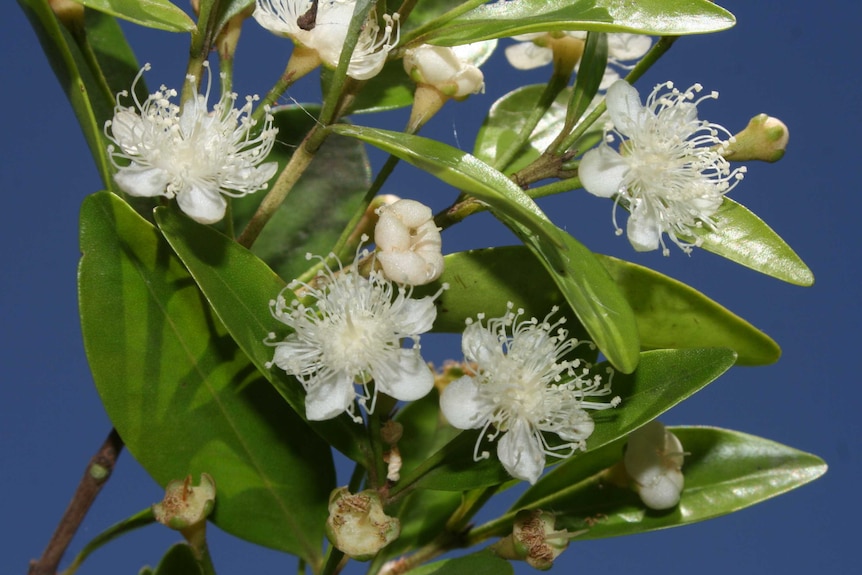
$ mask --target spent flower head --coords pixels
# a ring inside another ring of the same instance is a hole
[[[321,63],[330,68],[337,67],[357,0],[320,0],[318,4],[310,0],[257,0],[253,16],[262,27],[276,34],[289,37],[297,44],[316,53]],[[383,16],[384,27],[382,31],[378,25],[376,11],[372,10],[362,28],[348,67],[347,75],[358,80],[367,80],[377,75],[383,67],[390,51],[397,45],[399,37],[398,14]]]
[[[606,403],[587,400],[591,397],[607,397],[611,392],[612,371],[608,369],[608,379],[604,382],[601,375],[591,373],[592,366],[588,362],[567,356],[580,344],[593,345],[569,337],[562,317],[551,323],[551,317],[557,310],[556,306],[541,322],[534,318],[522,321],[523,309],[513,313],[511,303],[505,316],[484,321],[481,313],[476,323],[469,320],[461,341],[465,359],[475,365],[475,375],[467,375],[449,384],[442,393],[440,401],[442,414],[457,429],[482,429],[474,451],[474,460],[490,457],[487,451],[479,452],[483,440],[497,441],[497,455],[506,470],[514,477],[535,483],[545,467],[546,456],[564,458],[585,447],[585,441],[594,431],[594,422],[585,409],[605,409],[619,405],[618,396]],[[548,441],[543,432],[556,434],[562,442]]]
[[[178,205],[187,215],[201,223],[215,223],[224,217],[227,203],[223,196],[240,197],[264,188],[277,170],[277,162],[264,162],[273,146],[277,129],[272,127],[273,117],[267,113],[263,128],[256,136],[251,133],[255,123],[250,117],[256,97],[248,96],[243,107],[235,108],[236,94],[224,91],[211,112],[207,109],[212,79],[210,75],[204,94],[197,94],[181,106],[170,101],[177,96],[177,91],[163,86],[142,103],[134,93],[134,88],[144,71],[151,69],[147,63],[137,75],[132,87],[133,107],[120,104],[120,98],[129,96],[127,92],[119,92],[113,118],[105,123],[105,135],[113,144],[108,146],[108,153],[117,170],[113,178],[121,189],[132,196],[152,197],[161,195],[171,198],[176,197]],[[190,76],[186,79],[197,89],[197,79]]]
[[[370,412],[374,410],[377,393],[381,392],[402,401],[416,400],[427,394],[433,386],[434,376],[420,354],[419,335],[430,330],[436,317],[434,301],[443,291],[418,299],[412,298],[412,288],[395,285],[374,270],[368,278],[360,275],[357,261],[367,253],[361,252],[351,267],[343,268],[339,261],[335,271],[325,263],[313,285],[292,281],[270,305],[273,316],[293,330],[283,341],[273,342],[276,334],[270,334],[269,340],[275,348],[274,357],[268,366],[276,365],[299,380],[306,391],[306,414],[309,420],[329,420],[346,411],[357,421],[362,422],[354,408],[355,398]],[[284,293],[299,288],[305,288],[305,298],[288,302]],[[402,348],[402,340],[413,342],[410,347]],[[355,392],[355,385],[361,386],[362,393]],[[314,302],[306,305],[307,297]]]
[[[615,197],[614,222],[618,235],[623,232],[616,223],[616,205],[622,203],[632,212],[626,228],[629,241],[637,251],[651,251],[661,247],[664,255],[670,255],[663,238],[664,233],[686,253],[703,242],[693,234],[702,225],[714,229],[719,225],[715,215],[723,201],[723,197],[743,178],[746,167],[732,168],[721,152],[729,143],[720,136],[733,137],[723,126],[697,119],[697,105],[704,100],[717,98],[716,92],[697,97],[702,88],[698,83],[682,93],[669,82],[656,86],[643,106],[635,88],[620,79],[608,89],[606,103],[612,125],[606,125],[604,142],[584,155],[579,167],[579,178],[587,191],[601,197]],[[618,152],[608,145],[617,138],[624,139]]]

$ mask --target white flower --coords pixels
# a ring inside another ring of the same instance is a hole
[[[484,90],[484,76],[481,70],[468,59],[458,52],[459,47],[453,48],[423,44],[418,47],[405,52],[403,63],[405,71],[418,83],[432,86],[448,97],[458,100]]]
[[[396,286],[374,271],[368,278],[358,274],[358,265],[355,261],[350,267],[333,271],[327,264],[318,274],[314,286],[296,281],[289,283],[286,290],[304,287],[307,295],[316,301],[310,306],[297,299],[288,303],[283,292],[270,305],[273,316],[294,330],[283,341],[272,343],[276,347],[272,363],[299,379],[306,391],[306,414],[309,420],[330,420],[346,411],[357,421],[362,421],[354,412],[354,398],[373,413],[377,391],[405,401],[420,399],[433,388],[433,374],[420,355],[419,335],[431,329],[437,313],[433,302],[442,292],[419,299],[411,298],[412,289]],[[412,340],[412,347],[402,348],[402,339]],[[354,384],[362,386],[362,394],[356,394]],[[374,380],[373,394],[368,384]]]
[[[552,63],[554,56],[554,48],[567,50],[566,43],[573,39],[583,42],[586,38],[586,32],[578,31],[568,32],[538,33],[524,34],[513,37],[519,43],[506,47],[505,54],[510,64],[517,69],[526,70],[537,68]],[[637,60],[646,54],[652,43],[649,36],[626,33],[611,33],[607,35],[608,47],[608,63],[599,88],[604,90],[620,77],[614,68],[631,69],[625,62]],[[582,51],[582,45],[575,50]],[[576,57],[580,59],[580,52]]]
[[[679,502],[681,492],[684,486],[684,477],[681,471],[685,455],[682,444],[676,436],[665,428],[666,427],[655,419],[630,434],[624,458],[624,463],[627,473],[636,483],[640,498],[647,507],[658,510],[669,509]]]
[[[656,86],[643,106],[636,90],[624,81],[617,81],[607,91],[607,109],[613,126],[606,126],[604,142],[584,155],[579,167],[579,178],[587,191],[601,197],[616,197],[616,203],[624,203],[631,213],[627,227],[628,238],[637,251],[651,251],[661,246],[664,255],[670,254],[661,235],[665,234],[687,254],[702,241],[695,238],[691,244],[679,237],[692,238],[695,229],[705,225],[714,229],[717,225],[715,214],[723,202],[723,196],[743,178],[744,166],[731,171],[729,163],[721,154],[727,143],[720,135],[732,136],[722,126],[697,119],[697,105],[705,99],[718,97],[716,92],[694,99],[702,87],[696,84],[684,92],[674,89],[670,82]],[[628,138],[620,146],[620,153],[608,145],[615,137]],[[616,223],[616,204],[613,221],[619,235],[622,231]],[[666,87],[670,92],[659,94]]]
[[[591,365],[580,359],[562,359],[583,342],[568,338],[568,332],[561,327],[565,319],[549,322],[557,307],[541,322],[535,319],[518,321],[524,311],[511,312],[512,305],[503,317],[487,320],[487,326],[482,324],[483,313],[476,323],[469,321],[461,342],[466,361],[475,363],[476,375],[462,377],[448,385],[442,393],[440,402],[442,414],[456,429],[482,429],[474,451],[475,460],[489,457],[488,451],[478,453],[483,439],[494,440],[503,435],[497,444],[497,455],[504,468],[514,477],[534,483],[544,469],[546,456],[564,458],[585,447],[585,441],[594,431],[594,422],[584,409],[603,409],[619,405],[618,396],[607,403],[587,401],[587,397],[602,397],[610,394],[610,379],[603,383],[601,375],[590,375]],[[542,432],[555,433],[562,441],[549,442]]]
[[[374,239],[377,246],[376,258],[383,268],[383,274],[392,281],[412,285],[424,285],[437,279],[443,273],[444,261],[441,251],[442,243],[440,232],[433,220],[433,215],[430,208],[417,201],[406,199],[401,199],[391,204],[382,206],[376,210],[379,218],[375,228]]]
[[[144,71],[151,69],[147,63],[136,77],[131,91],[135,107],[121,106],[119,98],[128,96],[127,92],[119,93],[113,119],[105,123],[105,136],[115,144],[108,147],[108,152],[117,170],[113,178],[121,189],[132,196],[157,196],[176,197],[179,207],[196,221],[207,224],[221,220],[225,214],[226,202],[222,196],[240,197],[264,188],[277,170],[277,162],[262,163],[271,151],[278,130],[272,127],[272,117],[267,114],[263,129],[253,138],[250,130],[255,124],[250,117],[255,97],[247,97],[245,105],[238,109],[234,107],[237,94],[224,92],[211,112],[207,111],[211,78],[204,95],[197,95],[181,107],[171,102],[178,92],[163,86],[141,103],[134,94],[134,88]],[[117,163],[117,158],[128,161],[128,165]],[[188,81],[195,85],[195,78],[189,76]]]
[[[330,68],[337,67],[357,0],[320,0],[316,7],[316,15],[312,18],[306,15],[315,14],[313,0],[258,0],[253,15],[261,26],[274,33],[289,37],[297,43],[316,52],[324,65]],[[347,71],[348,76],[358,80],[366,80],[378,75],[386,61],[388,54],[398,43],[398,14],[382,16],[385,24],[382,36],[377,21],[376,12],[372,10],[361,31]],[[302,18],[303,26],[297,21]]]

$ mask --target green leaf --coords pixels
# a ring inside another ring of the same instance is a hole
[[[439,17],[462,4],[464,0],[423,0],[416,4],[409,16],[402,24],[401,34],[404,36],[423,25]],[[402,2],[388,2],[393,11],[400,8]]]
[[[695,231],[697,237],[703,240],[702,248],[757,271],[795,285],[809,286],[814,283],[813,273],[789,246],[764,222],[745,207],[726,197],[715,216],[720,225],[715,231],[704,228]]]
[[[161,560],[152,575],[202,575],[206,572],[191,547],[186,543],[178,543],[169,548]]]
[[[329,493],[334,486],[334,468],[330,450],[280,398],[239,348],[210,309],[188,272],[157,231],[120,199],[105,191],[86,198],[81,213],[81,247],[83,255],[79,269],[79,301],[85,349],[97,388],[111,420],[135,458],[161,486],[172,480],[207,472],[215,479],[218,491],[216,508],[211,518],[222,529],[247,540],[296,554],[312,562],[318,561]]]
[[[645,267],[597,253],[597,258],[610,274],[634,311],[643,350],[720,347],[732,349],[738,354],[738,363],[745,365],[761,365],[775,362],[780,355],[780,348],[771,338],[741,318],[689,286]],[[440,295],[434,331],[460,333],[467,318],[474,318],[478,312],[486,312],[489,317],[502,314],[508,301],[524,309],[527,316],[542,317],[555,305],[565,305],[562,295],[545,269],[520,245],[454,253],[445,256],[444,272],[438,282],[447,282],[450,287]],[[581,339],[587,338],[586,332],[578,325],[569,322],[568,327],[572,336]],[[417,295],[432,294],[440,287],[436,284],[416,290]]]
[[[196,24],[184,11],[167,0],[74,0],[85,6],[137,24],[143,26],[171,32],[189,32],[195,29]]]
[[[614,454],[619,454],[625,436],[695,393],[717,378],[734,364],[735,356],[731,350],[720,349],[666,350],[643,352],[637,371],[630,375],[618,374],[613,380],[612,391],[623,399],[616,409],[592,413],[596,426],[594,433],[587,441],[587,453],[576,454],[565,460],[525,492],[516,504],[516,508],[526,507],[548,498],[610,465],[604,447],[615,443]]]
[[[264,261],[283,278],[290,280],[301,275],[310,265],[304,256],[308,253],[323,255],[328,254],[358,208],[370,184],[370,168],[364,146],[353,139],[333,135],[320,147],[313,160],[253,245],[252,252]],[[293,152],[315,123],[320,106],[283,106],[273,111],[274,124],[279,130],[276,143],[268,159],[279,162],[279,172],[285,167]],[[261,201],[263,192],[232,200],[232,207],[239,230],[251,219]]]
[[[58,21],[46,0],[19,0],[19,4],[27,16],[57,77],[71,104],[105,186],[113,190],[112,165],[107,155],[107,142],[103,133],[104,122],[113,116],[113,94],[98,70],[94,69],[92,55],[82,51],[79,42],[87,49],[85,30],[75,29],[75,37]],[[113,35],[111,41],[123,43],[122,35]]]
[[[410,575],[505,575],[514,573],[511,563],[495,555],[489,550],[485,549],[466,556],[434,562],[429,564],[422,565],[410,571]]]
[[[731,350],[720,349],[662,350],[642,353],[637,370],[632,374],[615,374],[612,383],[612,393],[622,398],[619,407],[610,410],[590,412],[596,424],[595,431],[587,441],[587,454],[577,453],[559,463],[558,467],[527,491],[522,499],[529,502],[554,492],[569,484],[573,477],[582,477],[581,466],[591,452],[619,439],[700,390],[732,366],[736,356]],[[496,445],[483,442],[482,448],[492,452],[490,459],[474,461],[474,452],[480,431],[471,430],[463,432],[442,449],[443,459],[415,483],[417,488],[461,491],[500,484],[511,479],[495,455]],[[558,460],[548,457],[547,465],[557,464]],[[600,365],[594,372],[604,374]]]
[[[286,327],[273,318],[268,303],[274,299],[286,285],[268,266],[249,251],[212,228],[197,223],[182,214],[175,208],[157,208],[156,221],[163,234],[189,271],[220,320],[250,361],[272,384],[298,415],[305,417],[305,394],[300,383],[280,369],[267,368],[266,363],[272,360],[273,347],[263,342],[271,332],[281,333]],[[336,419],[320,422],[309,422],[313,430],[353,460],[363,460],[363,450],[367,444],[363,426],[355,424],[346,414]]]
[[[357,138],[376,146],[424,170],[488,204],[495,215],[518,235],[543,264],[589,333],[591,338],[619,370],[629,372],[636,368],[639,346],[634,315],[613,281],[591,252],[568,234],[552,224],[531,198],[502,173],[467,153],[433,140],[407,134],[357,126],[337,125],[332,128],[337,133]]]
[[[685,484],[678,507],[662,512],[645,509],[634,491],[612,482],[608,473],[599,473],[580,483],[568,485],[553,498],[553,508],[557,515],[557,526],[571,531],[587,529],[579,538],[588,539],[625,535],[690,524],[737,511],[804,485],[825,473],[827,466],[820,458],[768,440],[739,432],[709,427],[675,427],[670,429],[680,440],[686,452],[683,468]],[[608,457],[619,462],[623,456],[622,443],[609,447]]]
[[[732,14],[707,0],[639,0],[635,2],[620,2],[616,0],[520,0],[516,2],[497,2],[483,5],[411,41],[411,43],[431,43],[441,45],[456,45],[494,38],[509,37],[521,34],[557,31],[586,30],[606,32],[630,32],[651,35],[681,35],[706,33],[724,30],[736,24]]]
[[[608,256],[598,256],[600,261],[617,283],[634,311],[636,317],[643,349],[668,349],[722,347],[734,350],[738,356],[737,363],[743,365],[764,365],[776,362],[782,353],[780,347],[768,336],[741,318],[689,286],[648,268]]]

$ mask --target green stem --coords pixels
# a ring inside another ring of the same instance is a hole
[[[323,568],[320,573],[320,575],[335,575],[340,572],[343,567],[342,561],[345,559],[344,553],[330,545],[327,551],[327,556]]]
[[[582,187],[580,180],[576,177],[571,177],[549,184],[526,190],[526,192],[530,197],[534,199],[573,190]]]
[[[191,33],[191,43],[186,74],[195,78],[196,83],[184,82],[181,98],[182,104],[196,95],[190,92],[200,85],[203,69],[203,64],[208,56],[214,40],[215,21],[219,12],[221,0],[214,0],[210,2],[201,2],[197,28]]]
[[[462,448],[464,443],[475,444],[475,437],[470,434],[461,433],[450,441],[395,484],[390,490],[387,504],[391,504],[411,492],[416,482],[429,472],[441,464],[447,458],[449,454]]]
[[[563,71],[556,72],[549,81],[532,111],[526,122],[522,127],[517,137],[494,163],[494,167],[501,171],[505,170],[517,154],[528,141],[535,128],[558,96],[565,88],[571,75],[571,69],[567,74],[563,75]]]
[[[319,126],[315,124],[294,152],[289,161],[259,206],[256,212],[240,235],[237,240],[239,244],[247,248],[252,246],[265,226],[284,201],[291,190],[310,164],[315,154],[310,151],[312,142],[316,144],[314,149],[320,148],[317,139],[325,138],[325,131],[319,130]]]
[[[113,525],[99,534],[87,543],[81,551],[76,556],[67,568],[60,575],[73,575],[81,565],[92,553],[118,537],[131,531],[145,526],[155,522],[154,516],[151,508],[147,508],[118,523]]]

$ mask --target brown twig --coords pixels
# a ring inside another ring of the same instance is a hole
[[[108,436],[99,450],[91,459],[72,499],[40,559],[30,562],[28,575],[55,575],[60,562],[71,541],[99,492],[110,476],[124,443],[113,427]]]

